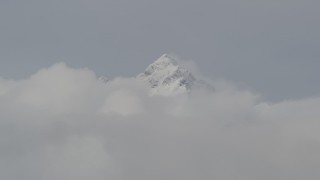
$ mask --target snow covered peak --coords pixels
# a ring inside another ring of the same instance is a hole
[[[147,83],[150,88],[150,95],[157,95],[170,96],[178,94],[191,92],[192,89],[200,88],[204,89],[213,90],[214,88],[210,85],[202,80],[198,80],[190,71],[179,64],[177,59],[173,56],[166,54],[164,54],[154,62],[147,67],[145,71],[137,76],[137,78]],[[108,84],[110,80],[109,78],[103,76],[97,79],[104,84]]]
[[[137,77],[141,79],[149,84],[151,88],[151,94],[164,95],[168,96],[169,95],[173,95],[188,92],[192,89],[196,87],[202,87],[205,83],[196,79],[190,71],[183,67],[179,65],[176,59],[168,54],[164,54],[158,59],[153,63],[148,66],[144,73],[139,74]]]
[[[143,74],[147,76],[153,75],[154,76],[162,76],[170,74],[171,72],[176,70],[178,68],[178,64],[174,58],[166,54],[163,55],[153,63],[149,65]]]
[[[172,56],[168,54],[164,54],[159,58],[152,64],[149,66],[156,66],[160,68],[165,68],[169,66],[177,66],[178,64],[176,59]]]

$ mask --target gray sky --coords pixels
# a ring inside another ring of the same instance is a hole
[[[53,1],[33,0],[0,0],[0,76],[7,78],[25,78],[41,68],[50,66],[55,63],[63,61],[72,67],[88,67],[100,75],[112,77],[120,75],[131,76],[141,72],[145,67],[162,54],[168,52],[173,52],[188,60],[195,61],[203,73],[211,78],[222,78],[243,83],[260,93],[270,100],[278,100],[307,97],[317,95],[320,90],[320,86],[318,82],[320,62],[319,39],[320,25],[319,21],[320,15],[319,9],[320,1],[314,0],[267,0],[263,1],[245,0],[161,0],[156,1],[146,0],[57,0]]]

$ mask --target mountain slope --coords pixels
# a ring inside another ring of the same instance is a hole
[[[172,95],[189,92],[195,88],[212,88],[208,84],[195,78],[193,74],[188,70],[178,64],[176,59],[168,54],[164,54],[158,59],[153,63],[149,65],[145,71],[137,76],[137,78],[142,80],[146,82],[150,85],[151,89],[151,94],[156,95]]]

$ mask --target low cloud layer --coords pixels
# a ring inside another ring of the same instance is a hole
[[[136,78],[115,78],[106,85],[100,81],[92,71],[87,69],[73,69],[61,63],[39,71],[27,79],[16,81],[0,79],[0,179],[13,180],[106,180],[151,180],[177,179],[190,180],[198,179],[205,180],[271,180],[284,180],[319,179],[320,149],[319,117],[320,97],[288,101],[271,104],[260,100],[258,95],[246,90],[239,90],[231,85],[223,86],[219,83],[215,84],[216,90],[212,92],[202,91],[195,91],[190,94],[165,97],[148,95],[148,88]]]

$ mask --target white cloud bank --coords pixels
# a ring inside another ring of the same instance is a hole
[[[28,79],[18,81],[0,80],[0,179],[9,180],[132,180],[196,180],[236,180],[283,180],[320,179],[320,153],[320,97],[282,102],[275,104],[261,102],[256,94],[232,88],[219,88],[213,92],[195,92],[187,96],[183,95],[171,97],[148,96],[148,89],[140,82],[132,78],[116,78],[106,86],[98,80],[93,72],[87,69],[72,69],[61,63],[46,69],[42,69]]]

